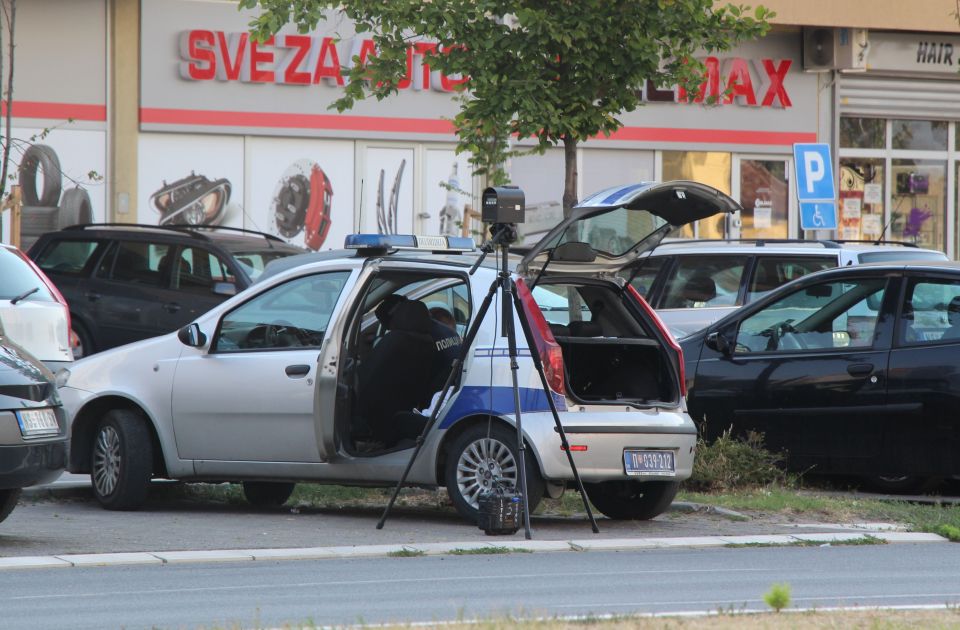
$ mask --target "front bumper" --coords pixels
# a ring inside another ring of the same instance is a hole
[[[20,488],[39,484],[50,483],[59,477],[66,467],[68,452],[68,440],[63,438],[56,441],[8,446],[0,446],[0,489]]]

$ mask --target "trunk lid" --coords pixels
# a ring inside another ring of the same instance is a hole
[[[611,188],[592,194],[571,210],[571,214],[552,229],[526,253],[516,269],[522,275],[537,274],[547,263],[549,274],[604,275],[615,274],[645,253],[655,248],[664,237],[677,227],[724,212],[732,213],[740,209],[739,204],[726,194],[710,186],[690,181],[679,180],[666,182],[647,182]],[[571,243],[579,243],[574,247],[560,247]]]

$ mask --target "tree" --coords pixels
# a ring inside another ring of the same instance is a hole
[[[729,49],[742,41],[766,34],[772,13],[762,7],[754,9],[731,5],[715,9],[711,0],[240,0],[240,9],[262,9],[249,26],[255,38],[263,41],[291,22],[302,32],[313,30],[329,11],[340,11],[355,23],[358,33],[370,32],[377,48],[377,56],[353,59],[345,94],[334,104],[341,112],[369,94],[382,99],[395,92],[408,71],[407,56],[412,40],[437,42],[435,50],[422,47],[425,63],[447,75],[470,77],[460,87],[466,90],[454,122],[459,141],[457,151],[468,151],[488,168],[506,155],[509,134],[537,140],[537,151],[562,144],[565,154],[564,209],[570,209],[577,201],[576,151],[578,144],[600,134],[609,134],[623,125],[617,116],[642,106],[641,90],[647,80],[662,88],[678,85],[687,89],[689,98],[697,97],[705,68],[695,55]]]
[[[5,131],[3,135],[4,140],[0,162],[0,200],[5,196],[10,156],[13,142],[11,137],[13,83],[14,69],[16,0],[1,0],[0,7],[3,18],[3,29],[6,33],[8,52],[7,58],[8,64],[6,83],[6,88],[3,94]],[[3,74],[2,53],[0,53],[0,78]],[[2,39],[2,31],[0,31],[0,39]]]

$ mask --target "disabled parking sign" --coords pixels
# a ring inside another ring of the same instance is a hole
[[[798,143],[794,145],[794,165],[797,196],[800,203],[801,229],[808,230],[837,229],[836,189],[829,143]]]

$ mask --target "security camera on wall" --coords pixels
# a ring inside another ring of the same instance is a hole
[[[843,72],[866,71],[869,48],[868,30],[864,29],[846,28],[809,27],[803,29],[803,60],[804,70],[808,72],[824,72],[832,70],[839,70]]]

